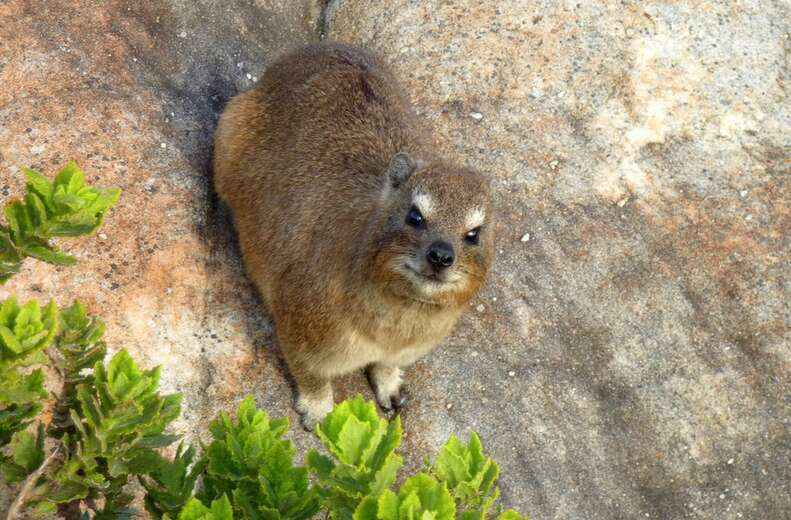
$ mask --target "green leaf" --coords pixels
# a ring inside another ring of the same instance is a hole
[[[24,431],[16,432],[11,441],[12,458],[15,463],[26,470],[28,473],[33,471],[40,466],[44,459],[44,449],[43,442],[44,440],[43,427],[40,424],[37,435]]]
[[[514,510],[509,509],[501,513],[497,518],[497,520],[529,520],[529,518],[519,513]]]
[[[32,243],[23,246],[22,252],[28,256],[54,265],[65,266],[70,266],[76,264],[77,259],[74,257],[59,251],[50,245]]]
[[[27,168],[23,168],[23,172],[25,175],[27,182],[27,188],[31,191],[39,196],[45,202],[51,199],[52,193],[52,185],[48,179],[37,171]]]

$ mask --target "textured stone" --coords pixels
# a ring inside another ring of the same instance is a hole
[[[791,367],[789,285],[791,106],[788,102],[790,9],[787,3],[766,1],[720,2],[497,2],[331,1],[328,9],[312,0],[92,2],[68,0],[9,0],[0,5],[0,201],[22,190],[20,167],[32,165],[48,174],[75,158],[95,184],[120,186],[125,192],[98,236],[58,243],[82,260],[75,268],[59,269],[32,261],[0,293],[68,302],[77,297],[108,322],[108,340],[113,348],[127,347],[144,365],[164,364],[163,387],[185,393],[184,415],[175,426],[190,439],[206,438],[207,421],[251,392],[271,413],[292,418],[291,390],[268,323],[243,272],[227,215],[213,200],[208,169],[211,133],[219,110],[231,95],[251,85],[274,55],[319,33],[379,50],[396,69],[446,154],[492,175],[500,206],[498,263],[484,293],[472,305],[454,337],[405,375],[414,399],[404,414],[404,456],[413,471],[453,432],[464,436],[475,429],[502,467],[503,503],[540,519],[689,518],[783,518],[791,508]],[[361,374],[337,382],[338,399],[369,390]],[[295,429],[291,436],[300,447],[317,445],[314,437]]]

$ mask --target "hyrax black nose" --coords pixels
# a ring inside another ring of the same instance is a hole
[[[449,243],[442,241],[436,241],[428,248],[427,259],[432,266],[437,269],[443,269],[451,266],[454,262],[455,256],[453,248]]]

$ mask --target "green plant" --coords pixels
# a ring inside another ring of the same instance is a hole
[[[70,410],[79,408],[76,389],[79,384],[93,385],[93,370],[88,370],[104,359],[107,349],[104,339],[105,324],[101,319],[88,315],[85,306],[75,301],[72,305],[60,313],[60,332],[55,340],[54,347],[49,350],[50,357],[63,379],[63,387],[57,400],[49,433],[59,438],[65,433],[74,433],[74,428]]]
[[[316,428],[319,438],[335,460],[320,454],[315,450],[309,450],[307,457],[307,466],[317,479],[319,492],[325,507],[329,509],[331,518],[351,518],[362,500],[369,496],[377,496],[390,487],[395,481],[397,473],[403,462],[400,456],[394,453],[401,441],[402,429],[399,416],[391,423],[379,417],[374,406],[357,396],[338,405]]]
[[[11,443],[11,455],[0,454],[0,467],[8,480],[13,481],[21,480],[40,463],[43,453],[41,428],[37,435],[24,430],[42,409],[41,400],[47,396],[44,386],[44,375],[40,368],[29,371],[23,369],[46,361],[44,350],[52,341],[58,331],[58,311],[53,302],[42,309],[37,301],[33,300],[21,306],[13,296],[0,303],[0,448]]]
[[[196,450],[191,446],[185,449],[183,443],[180,444],[172,461],[162,459],[156,467],[146,475],[138,475],[138,479],[146,491],[145,502],[146,509],[154,519],[159,519],[169,515],[175,518],[192,496],[196,481],[205,469],[208,461],[203,457],[193,463]]]
[[[179,515],[177,520],[233,520],[233,511],[229,500],[225,494],[219,499],[212,501],[210,509],[206,507],[198,500],[194,498],[189,501]]]
[[[494,485],[499,476],[499,466],[491,459],[484,455],[481,441],[477,434],[472,433],[467,447],[453,435],[439,452],[432,471],[441,481],[445,482],[450,490],[460,509],[460,518],[467,520],[484,520],[487,516],[489,510],[499,496],[499,489]]]
[[[400,489],[397,495],[388,489],[378,496],[369,496],[362,502],[353,515],[354,520],[367,520],[371,519],[386,520],[455,520],[456,508],[454,502],[445,484],[424,473],[420,473],[408,479]]]
[[[199,496],[206,501],[214,500],[224,495],[230,497],[237,518],[258,519],[308,519],[318,511],[318,500],[314,490],[309,486],[307,469],[293,465],[294,449],[291,442],[282,438],[288,427],[287,419],[271,420],[265,412],[256,408],[253,398],[249,396],[239,405],[236,421],[232,421],[224,412],[209,426],[213,439],[207,450],[208,462],[204,478],[204,490]]]
[[[12,200],[3,210],[9,225],[0,225],[0,285],[20,271],[24,257],[31,257],[57,265],[72,265],[76,262],[75,258],[60,251],[50,243],[50,239],[60,237],[75,237],[92,233],[101,225],[106,211],[116,203],[120,195],[120,190],[94,188],[85,184],[84,174],[73,161],[60,170],[52,182],[36,171],[29,169],[24,170],[27,192],[22,200]]]
[[[181,394],[159,395],[158,390],[160,367],[145,371],[138,367],[126,350],[120,350],[105,367],[100,361],[94,364],[92,381],[76,385],[76,398],[79,407],[70,409],[71,421],[76,431],[72,434],[64,433],[62,443],[65,451],[63,464],[44,483],[35,489],[29,500],[41,512],[52,512],[59,506],[82,498],[92,502],[102,496],[105,500],[105,506],[94,518],[112,518],[125,512],[133,497],[123,490],[130,475],[152,471],[159,465],[160,456],[154,449],[171,444],[177,437],[163,434],[165,427],[180,414]]]

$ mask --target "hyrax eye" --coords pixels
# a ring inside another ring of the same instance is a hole
[[[469,231],[465,234],[464,239],[468,244],[477,245],[479,242],[480,236],[480,232],[481,228],[477,227]]]
[[[425,227],[425,221],[423,216],[416,206],[412,206],[409,211],[406,217],[406,223],[411,226],[417,228],[421,228]]]

